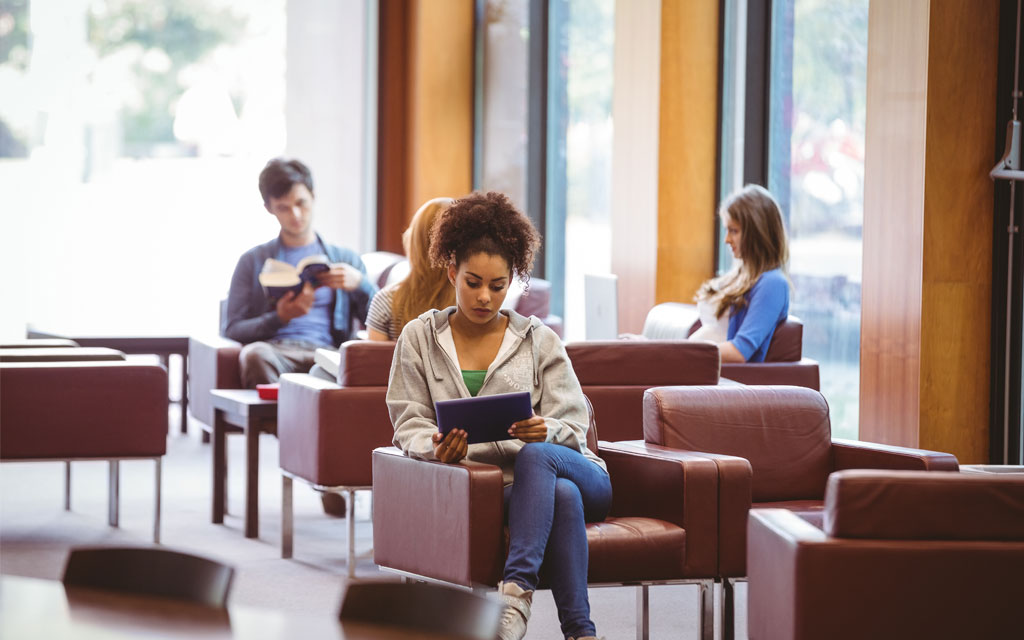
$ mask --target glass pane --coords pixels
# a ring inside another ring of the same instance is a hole
[[[820,362],[822,391],[830,405],[833,434],[838,437],[856,438],[858,433],[859,374],[859,324],[860,320],[868,0],[784,0],[773,3],[770,105],[769,189],[777,196],[787,218],[790,241],[790,273],[794,287],[790,311],[804,322],[803,353]]]
[[[521,211],[527,212],[528,69],[529,59],[529,1],[485,0],[483,10],[483,55],[481,116],[478,148],[479,155],[475,189],[501,191],[508,195]]]
[[[239,253],[276,233],[276,223],[264,211],[254,182],[263,162],[284,150],[285,0],[232,0],[162,3],[145,0],[15,0],[0,5],[0,95],[20,98],[0,101],[0,182],[9,229],[3,244],[3,290],[23,301],[0,330],[23,335],[25,321],[44,329],[84,333],[151,332],[216,332],[219,299],[224,296]],[[31,265],[32,280],[24,278],[24,266]]]
[[[613,52],[614,40],[614,0],[554,0],[549,4],[548,129],[548,154],[546,254],[549,274],[554,283],[552,304],[553,312],[562,314],[565,320],[565,339],[584,339],[583,274],[588,273],[608,273],[611,269],[610,204],[611,188]]]

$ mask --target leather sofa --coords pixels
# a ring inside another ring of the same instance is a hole
[[[369,489],[372,483],[371,453],[375,448],[391,444],[394,434],[385,399],[395,343],[356,340],[343,343],[339,350],[338,382],[332,382],[310,374],[286,374],[281,378],[278,399],[277,433],[283,486],[282,522],[282,557],[292,557],[293,531],[291,496],[293,478],[306,483],[318,491],[347,494],[349,550],[348,563],[349,576],[355,575],[353,495],[356,490]]]
[[[671,385],[715,385],[719,383],[720,354],[716,346],[705,342],[678,340],[611,340],[570,342],[566,346],[566,351],[585,394],[591,401],[596,417],[602,426],[602,438],[608,441],[619,441],[643,438],[643,400],[645,391],[653,387]]]
[[[65,509],[70,509],[71,460],[109,460],[108,486],[109,490],[108,521],[111,526],[119,526],[119,461],[125,459],[152,459],[155,463],[155,496],[153,540],[158,543],[160,538],[161,461],[166,451],[168,419],[167,372],[161,365],[129,363],[122,361],[26,362],[0,363],[0,386],[3,390],[3,400],[0,404],[0,423],[4,426],[0,443],[0,461],[65,461]]]
[[[753,640],[955,638],[1018,638],[1024,631],[1021,616],[1024,587],[1024,475],[862,471],[843,471],[830,475],[824,501],[824,529],[815,528],[786,509],[754,509],[750,514],[748,533],[748,636]]]
[[[593,412],[587,445],[607,463],[613,487],[612,513],[605,521],[587,524],[590,586],[630,584],[638,586],[637,637],[648,637],[648,587],[655,584],[699,583],[702,639],[712,640],[713,579],[716,570],[718,521],[745,517],[747,504],[719,500],[719,493],[736,494],[732,479],[719,476],[715,462],[707,458],[677,451],[650,455],[628,444],[598,442]],[[482,590],[495,587],[501,578],[509,538],[503,520],[503,480],[499,467],[466,461],[454,465],[408,458],[394,446],[373,451],[373,522],[374,560],[381,568],[415,578],[436,581]]]
[[[748,385],[788,385],[801,386],[816,390],[820,389],[819,364],[814,360],[802,356],[803,323],[795,316],[791,315],[777,327],[763,363],[722,363],[720,377]],[[694,333],[701,325],[695,305],[671,302],[655,305],[646,317],[642,335],[650,339],[685,339]]]
[[[646,392],[644,399],[644,446],[683,451],[715,459],[723,487],[742,487],[731,479],[749,477],[746,501],[750,507],[784,509],[820,529],[823,521],[825,489],[830,473],[847,469],[893,469],[935,471],[957,471],[957,459],[950,454],[864,442],[831,438],[828,404],[819,392],[796,386],[682,386],[655,388]],[[731,521],[725,511],[719,523],[718,577],[723,581],[723,612],[727,637],[731,632],[732,581],[747,575],[746,512]],[[734,502],[741,497],[722,494],[722,499]]]

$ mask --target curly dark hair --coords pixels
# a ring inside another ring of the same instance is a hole
[[[500,256],[506,260],[512,271],[524,284],[528,283],[535,253],[540,245],[540,236],[529,219],[515,207],[505,194],[497,192],[475,192],[454,201],[439,218],[432,228],[429,255],[432,266],[445,267],[452,263],[459,265],[471,256],[481,252]]]

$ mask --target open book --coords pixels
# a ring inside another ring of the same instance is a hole
[[[259,276],[259,281],[269,298],[278,299],[289,291],[300,292],[305,282],[309,282],[313,287],[319,286],[316,276],[331,269],[331,264],[326,255],[318,254],[305,257],[294,266],[285,262],[270,258],[266,260]]]

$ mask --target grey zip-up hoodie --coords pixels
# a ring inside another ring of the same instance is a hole
[[[506,338],[495,361],[490,365],[478,396],[521,391],[530,391],[535,416],[544,416],[548,431],[546,441],[575,449],[607,472],[605,463],[586,447],[586,434],[589,427],[589,416],[581,387],[558,336],[535,317],[527,318],[511,310],[502,310],[509,320]],[[430,310],[406,325],[396,344],[386,398],[391,420],[395,429],[393,443],[411,457],[436,461],[431,438],[438,431],[433,401],[471,397],[461,373],[449,352],[455,350],[450,338],[449,317],[456,307],[443,310]],[[512,482],[515,457],[524,444],[521,440],[514,440],[469,445],[467,460],[500,466],[506,486]]]

